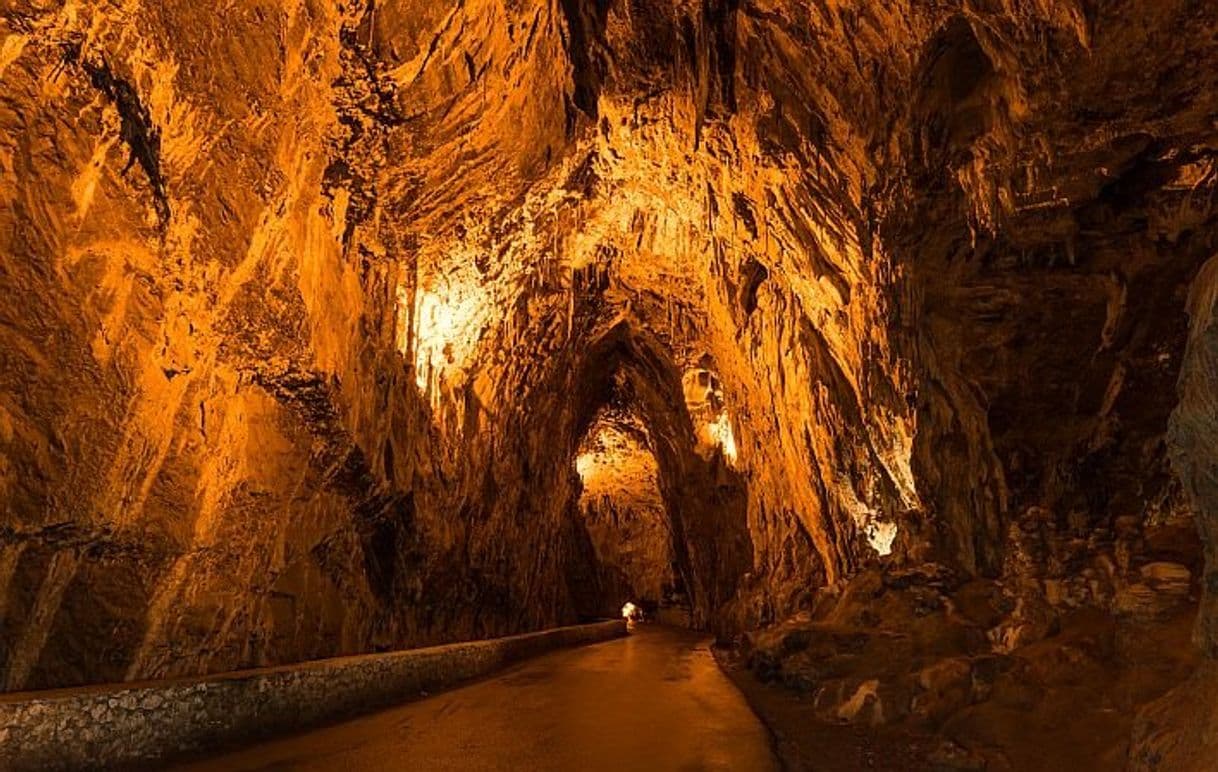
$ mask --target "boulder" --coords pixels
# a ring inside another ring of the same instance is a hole
[[[1200,667],[1191,679],[1141,710],[1135,720],[1128,761],[1131,772],[1212,772],[1218,764],[1218,662],[1208,661]]]
[[[916,678],[917,685],[920,690],[912,699],[911,714],[919,720],[929,724],[938,724],[959,710],[971,704],[973,695],[972,665],[967,658],[957,657],[935,663],[919,671]]]
[[[1140,574],[1144,582],[1157,592],[1185,596],[1189,593],[1191,582],[1191,571],[1182,564],[1169,562],[1152,562],[1141,567]]]
[[[1007,654],[1018,648],[1051,636],[1059,630],[1060,622],[1057,614],[1044,598],[1035,593],[1028,593],[1017,598],[1015,608],[1010,616],[987,633],[994,653]]]

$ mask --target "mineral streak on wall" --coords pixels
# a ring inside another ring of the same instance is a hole
[[[327,2],[314,0],[146,1],[11,0],[0,9],[0,673],[5,690],[192,674],[538,629],[621,604],[581,510],[576,458],[607,406],[646,435],[663,517],[641,532],[639,554],[669,554],[697,623],[727,637],[789,618],[881,556],[891,565],[946,564],[965,577],[1004,575],[1012,553],[1011,528],[1030,512],[1076,534],[1091,555],[1115,528],[1198,519],[1212,548],[1214,446],[1206,437],[1215,370],[1206,358],[1211,295],[1197,273],[1214,252],[1218,9],[1186,0],[978,2],[755,0],[514,0]],[[1204,604],[1198,638],[1213,654],[1213,600]]]

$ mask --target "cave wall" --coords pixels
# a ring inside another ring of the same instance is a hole
[[[420,390],[414,361],[400,349],[405,306],[428,252],[416,243],[424,214],[443,203],[445,170],[420,167],[429,143],[445,161],[463,162],[447,143],[469,145],[468,123],[518,122],[530,89],[502,91],[498,108],[487,108],[481,87],[454,87],[469,77],[459,52],[423,69],[438,14],[386,3],[376,10],[327,3],[253,2],[216,9],[189,3],[111,5],[20,2],[3,10],[3,277],[3,504],[0,584],[5,623],[1,644],[5,689],[195,673],[516,631],[557,623],[573,614],[565,583],[564,472],[553,472],[557,503],[524,495],[533,482],[528,457],[546,456],[516,401],[535,363],[499,363],[494,395],[471,388]],[[463,32],[493,53],[516,49],[503,31],[514,24],[536,36],[531,55],[494,74],[504,82],[562,77],[540,65],[560,58],[557,16],[488,7],[472,11]],[[535,140],[565,137],[559,90],[527,111],[536,119],[517,153],[483,173],[526,172],[542,161]],[[501,395],[504,407],[491,413],[476,402]],[[409,159],[383,174],[385,158]]]
[[[1205,264],[1192,288],[1189,299],[1190,330],[1180,381],[1180,401],[1172,416],[1169,437],[1173,462],[1191,506],[1206,549],[1206,572],[1202,579],[1203,596],[1195,637],[1197,645],[1209,658],[1218,658],[1218,616],[1214,608],[1218,600],[1218,553],[1218,540],[1215,536],[1216,494],[1215,488],[1218,478],[1214,468],[1215,454],[1212,446],[1217,436],[1214,423],[1218,418],[1216,368],[1214,313],[1218,299],[1218,260],[1211,258]]]
[[[0,667],[6,689],[193,673],[522,630],[573,619],[591,558],[572,505],[579,491],[571,462],[615,372],[627,372],[651,436],[696,621],[726,634],[780,620],[884,551],[898,561],[943,560],[964,572],[999,573],[1007,526],[1033,505],[1081,532],[1109,530],[1118,518],[1188,518],[1164,438],[1188,332],[1187,289],[1213,246],[1215,11],[1183,0],[987,2],[478,0],[460,5],[248,0],[224,4],[19,0],[0,10],[0,500]],[[682,376],[696,368],[716,374],[736,457],[699,454],[704,418],[681,408]]]

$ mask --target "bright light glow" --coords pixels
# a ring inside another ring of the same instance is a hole
[[[576,470],[582,482],[586,486],[592,482],[597,470],[597,458],[594,453],[588,452],[579,454],[576,459]]]
[[[624,605],[621,610],[622,617],[633,622],[639,618],[641,612],[638,606],[633,603],[628,601]]]
[[[582,443],[575,461],[575,468],[584,487],[583,496],[590,500],[597,500],[606,495],[617,496],[624,489],[635,491],[655,491],[657,469],[654,455],[644,444],[645,431],[635,418],[631,423],[610,423],[599,417]]]
[[[414,333],[413,347],[416,383],[424,391],[431,385],[450,380],[464,371],[472,358],[488,320],[488,310],[483,293],[476,280],[458,281],[447,278],[419,288],[415,295],[413,323]],[[404,335],[398,346],[405,353],[409,350]],[[405,293],[399,291],[399,305],[405,300]],[[405,314],[406,308],[400,308],[398,313]]]
[[[696,425],[700,425],[697,439],[702,455],[707,456],[716,448],[721,450],[729,465],[734,465],[737,459],[737,447],[729,413],[725,406],[721,387],[717,377],[712,371],[698,368],[685,371],[682,379],[684,395],[688,410]]]
[[[866,534],[869,542],[879,555],[884,556],[891,554],[893,544],[898,532],[897,523],[873,521],[867,525]]]
[[[699,446],[704,456],[716,449],[720,449],[725,459],[730,465],[734,465],[737,459],[737,448],[729,414],[726,409],[721,411],[713,418],[702,426],[698,433]]]
[[[735,463],[737,456],[737,450],[729,416],[725,410],[712,422],[707,427],[709,435],[717,446],[721,449],[725,458],[731,463]]]

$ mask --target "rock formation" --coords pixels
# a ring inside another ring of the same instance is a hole
[[[191,674],[537,629],[620,606],[623,592],[679,586],[693,621],[817,690],[834,679],[785,664],[797,652],[869,647],[892,624],[929,607],[937,638],[884,676],[855,661],[849,671],[882,690],[909,685],[911,710],[937,726],[979,685],[1001,680],[989,663],[1075,629],[1061,617],[1080,610],[1162,631],[1192,614],[1199,590],[1216,593],[1214,280],[1218,134],[1218,8],[1187,0],[465,0],[232,0],[228,2],[11,0],[0,7],[0,678],[6,691]],[[650,469],[590,505],[575,461],[606,425],[628,430]],[[1194,636],[1205,658],[1218,658],[1218,607],[1203,599]],[[1126,705],[1132,711],[1180,680],[1174,674]],[[767,642],[798,627],[794,648],[774,655]],[[1183,649],[1168,657],[1171,674],[1192,664]],[[853,711],[854,687],[832,709]]]
[[[595,552],[594,565],[602,566],[616,582],[597,593],[602,602],[616,598],[639,600],[658,607],[661,600],[673,598],[678,587],[671,527],[658,486],[658,470],[647,429],[635,415],[608,407],[589,429],[576,460],[576,468],[583,484],[578,507]],[[611,606],[587,611],[608,616],[618,610]]]

